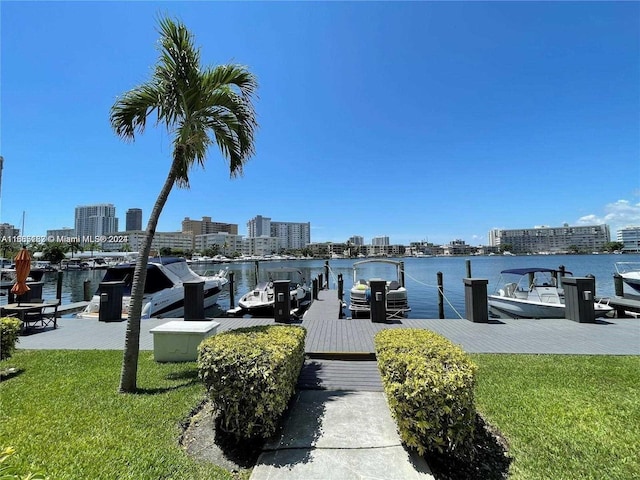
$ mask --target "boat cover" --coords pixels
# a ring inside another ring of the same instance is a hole
[[[559,273],[560,271],[556,269],[537,267],[529,267],[527,268],[508,269],[500,272],[503,274],[510,274],[525,275],[531,273],[541,272],[546,273]],[[573,272],[566,271],[563,273],[571,275]]]

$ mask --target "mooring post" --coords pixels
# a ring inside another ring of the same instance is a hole
[[[259,282],[259,261],[256,260],[255,263],[254,267],[255,279],[255,284],[257,285]]]
[[[325,261],[325,265],[324,267],[325,271],[326,283],[327,289],[330,289],[329,280],[329,261],[327,260]]]
[[[312,296],[313,300],[317,300],[318,298],[318,279],[316,278],[314,279],[312,279]]]
[[[556,284],[558,288],[561,288],[562,286],[562,278],[565,276],[566,272],[566,268],[564,265],[560,265],[558,268],[559,274],[559,278],[556,278]]]
[[[56,294],[56,298],[61,301],[62,299],[62,288],[63,278],[64,272],[61,270],[57,272]]]
[[[343,306],[344,302],[343,303],[344,295],[344,285],[343,276],[340,272],[340,274],[338,274],[337,285],[338,291],[339,305],[339,309],[338,318],[340,319],[344,318]]]
[[[204,281],[189,281],[183,282],[184,294],[184,321],[205,320],[204,307]]]
[[[318,289],[321,290],[323,289],[324,283],[323,275],[324,274],[320,273],[318,275]]]
[[[618,273],[614,273],[613,278],[614,276],[614,283],[615,295],[621,297],[625,296],[624,295],[624,285],[622,276]]]
[[[91,281],[87,279],[83,283],[83,297],[84,301],[90,301],[93,295],[92,296],[91,285]]]
[[[229,291],[230,305],[230,309],[231,309],[235,308],[234,287],[234,272],[229,272]]]
[[[443,272],[437,272],[438,299],[438,305],[439,319],[444,319],[444,303],[443,280]]]
[[[595,310],[593,298],[593,291],[595,287],[595,283],[594,279],[586,277],[565,277],[564,281],[565,293],[565,318],[571,320],[582,323],[595,323]]]
[[[274,319],[276,323],[289,323],[291,314],[291,300],[289,292],[290,280],[274,280]]]
[[[595,299],[596,295],[596,280],[594,275],[592,274],[589,274],[585,275],[585,278],[589,278],[593,279],[593,290],[592,295]]]
[[[405,267],[404,262],[401,261],[400,264],[400,278],[401,286],[404,287],[405,287]]]
[[[116,321],[120,321],[122,318],[122,303],[124,286],[124,282],[113,281],[109,282],[101,282],[99,290],[100,294],[99,321],[103,322]]]
[[[465,308],[466,318],[472,322],[479,323],[488,323],[488,313],[487,288],[488,280],[482,279],[466,278],[463,280],[465,288]]]
[[[467,259],[465,263],[466,263],[466,278],[472,278],[471,269],[471,260],[469,260]]]
[[[370,312],[372,322],[377,323],[385,323],[387,318],[386,301],[386,280],[370,279],[369,284],[371,289]]]

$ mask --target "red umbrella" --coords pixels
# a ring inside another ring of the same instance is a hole
[[[16,274],[16,284],[12,287],[11,292],[19,296],[20,296],[30,290],[26,283],[26,281],[30,273],[31,267],[31,260],[30,255],[26,247],[23,247],[14,259]]]

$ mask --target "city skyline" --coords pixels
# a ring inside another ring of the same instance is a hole
[[[293,224],[310,226],[310,222],[274,220],[269,216],[256,215],[244,223],[246,227],[246,233],[236,232],[230,232],[244,237],[261,236],[269,236],[263,230],[272,230],[271,224]],[[496,245],[494,235],[502,231],[562,229],[568,227],[585,228],[585,225],[571,225],[566,223],[562,225],[517,226],[499,229],[491,229],[487,235],[488,239],[486,243],[470,244],[467,239],[454,238],[440,244],[448,244],[460,240],[469,245],[482,246]],[[361,235],[354,234],[344,239],[327,242],[343,243],[379,245],[408,245],[415,243],[427,242],[427,239],[414,239],[406,243],[392,241],[388,235],[379,235],[371,237],[367,244],[367,238]],[[78,213],[87,211],[93,214],[104,209],[109,210],[109,215],[115,217],[115,223],[111,221],[111,225],[118,225],[117,208],[111,203],[101,203],[92,205],[79,205],[75,207],[75,224],[78,223]],[[191,219],[190,216],[185,216],[179,229],[163,231],[167,233],[176,232],[185,232],[185,221],[199,224],[205,221],[212,225],[222,224],[222,222],[212,221],[212,216],[203,216],[201,220]],[[609,224],[593,224],[589,226],[605,226],[610,241],[615,241],[616,233],[623,229],[611,231]],[[136,217],[141,218],[143,213],[140,208],[128,208],[125,215],[128,217],[131,213],[136,213]],[[227,227],[232,226],[236,227],[243,222],[223,222]],[[131,230],[137,230],[128,228],[109,231],[103,233],[116,233]],[[65,227],[53,229],[47,229],[47,234],[53,231],[62,231]],[[86,236],[88,231],[76,232],[75,235]],[[311,238],[308,243],[324,243],[315,241]],[[209,227],[207,233],[221,233],[212,231]],[[305,238],[311,237],[308,231]],[[103,234],[100,232],[90,232],[96,234]],[[626,226],[631,227],[640,228],[640,226]],[[38,238],[44,235],[37,235]],[[84,216],[89,216],[85,212]],[[68,231],[65,235],[69,235]]]
[[[171,140],[168,133],[151,125],[132,145],[120,141],[109,127],[109,110],[118,96],[146,80],[157,58],[157,16],[161,12],[184,21],[201,49],[203,65],[241,63],[258,77],[256,155],[245,165],[243,177],[230,181],[227,167],[215,148],[210,151],[205,169],[193,168],[189,190],[174,189],[159,220],[158,231],[171,231],[188,211],[195,219],[213,213],[217,220],[242,222],[261,212],[277,219],[310,222],[314,241],[344,241],[352,236],[389,236],[393,244],[424,240],[439,244],[462,238],[470,244],[487,244],[489,230],[521,227],[608,224],[613,232],[630,225],[640,225],[640,114],[640,4],[636,2],[315,2],[1,2],[0,7],[2,38],[2,173],[0,221],[20,226],[25,211],[25,235],[41,235],[48,229],[71,225],[67,214],[74,206],[110,201],[124,209],[134,207],[150,212],[170,165]],[[212,19],[229,19],[210,29]]]

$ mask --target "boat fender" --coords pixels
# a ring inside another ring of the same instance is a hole
[[[365,298],[368,303],[370,303],[371,299],[371,289],[369,288],[367,288],[365,292]]]

